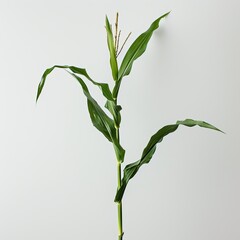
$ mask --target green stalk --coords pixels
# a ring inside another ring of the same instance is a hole
[[[123,234],[122,219],[122,201],[121,201],[117,203],[118,209],[118,235],[119,233],[118,237],[118,240],[122,240]],[[120,188],[121,184],[121,164],[120,161],[117,165],[118,181],[118,189]]]
[[[122,215],[122,201],[121,201],[117,203],[118,213],[118,240],[122,240],[123,236],[123,232]],[[119,159],[117,159],[117,176],[118,190],[121,186],[121,163]],[[120,142],[119,132],[119,128],[116,128],[116,134],[118,142]]]
[[[122,221],[123,223],[122,214],[122,201],[121,201],[117,203],[118,213],[118,240],[122,240],[123,238],[123,226]],[[117,159],[117,185],[119,190],[121,186],[121,159]],[[116,131],[116,137],[119,144],[120,142],[120,137],[119,126],[118,128],[116,123],[115,125]],[[116,93],[115,103],[117,106],[117,95]],[[117,83],[116,81],[115,86],[116,88]]]

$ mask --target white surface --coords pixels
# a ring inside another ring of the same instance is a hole
[[[143,167],[127,189],[124,201],[124,227],[126,240],[162,239],[167,240],[240,240],[240,195],[239,191],[240,173],[240,127],[240,93],[240,55],[239,0],[206,1],[161,1],[157,0],[147,1],[72,1],[10,1],[0,0],[0,64],[1,68],[0,107],[1,111],[0,126],[1,149],[0,154],[0,240],[55,240],[99,239],[110,240],[117,239],[116,207],[113,201],[116,188],[115,163],[112,147],[90,124],[84,97],[78,84],[63,71],[57,70],[50,76],[39,102],[35,104],[36,89],[44,69],[55,64],[67,64],[86,67],[92,77],[98,81],[111,81],[104,25],[105,13],[114,21],[116,11],[120,11],[120,23],[124,35],[133,30],[130,44],[156,18],[171,9],[171,15],[161,24],[161,28],[153,35],[145,55],[135,62],[131,76],[124,79],[119,100],[122,107],[122,144],[127,149],[126,164],[137,160],[151,135],[162,126],[184,118],[203,119],[224,130],[226,135],[198,128],[189,129],[183,127],[163,141],[150,165]],[[99,98],[98,89],[93,88],[92,92]]]

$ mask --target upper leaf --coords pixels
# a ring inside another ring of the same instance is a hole
[[[207,128],[223,132],[211,124],[201,121],[196,121],[191,119],[187,119],[183,121],[177,121],[177,123],[176,124],[168,125],[162,128],[153,135],[150,139],[142,154],[141,159],[126,166],[124,170],[124,175],[121,182],[121,186],[117,191],[117,193],[115,197],[115,202],[120,202],[122,198],[127,185],[130,179],[134,177],[134,176],[138,171],[140,167],[144,164],[149,163],[152,157],[155,152],[157,143],[161,142],[165,136],[177,130],[179,126],[180,125],[184,125],[190,127],[196,126],[197,125],[201,127]]]
[[[132,66],[134,61],[142,55],[145,51],[147,47],[147,45],[154,31],[159,27],[159,23],[161,19],[167,16],[170,12],[168,12],[157,19],[152,23],[148,30],[140,35],[132,44],[124,57],[120,67],[118,76],[118,80],[121,80],[122,78],[130,73]]]
[[[116,55],[116,51],[114,43],[113,35],[111,26],[107,17],[106,15],[106,23],[107,39],[108,47],[110,55],[110,64],[112,72],[113,79],[116,81],[118,80],[118,67]]]
[[[92,83],[100,88],[103,94],[108,100],[113,101],[112,93],[111,92],[107,83],[99,83],[90,78],[90,77],[87,72],[86,69],[73,66],[63,65],[64,66],[58,65],[53,66],[53,67],[46,69],[43,75],[40,83],[39,83],[36,100],[38,100],[44,86],[47,76],[56,68],[68,69],[72,71],[72,72],[86,77]]]

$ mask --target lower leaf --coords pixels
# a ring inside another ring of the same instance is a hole
[[[177,123],[176,124],[168,125],[162,128],[153,135],[150,139],[142,154],[141,159],[126,166],[124,170],[124,175],[121,181],[121,186],[117,191],[114,202],[119,202],[121,201],[124,194],[126,188],[130,179],[133,178],[143,164],[145,164],[149,163],[153,156],[155,152],[157,143],[161,142],[165,136],[177,130],[179,126],[180,125],[189,126],[187,127],[192,127],[197,125],[201,127],[210,129],[222,132],[221,130],[210,124],[206,122],[202,121],[198,121],[190,119],[187,119],[183,121],[177,121]]]

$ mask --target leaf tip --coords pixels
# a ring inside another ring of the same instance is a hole
[[[227,134],[225,132],[219,129],[216,129],[219,131],[224,134]]]
[[[41,84],[39,84],[36,97],[35,102],[37,103],[41,93],[42,89],[40,85]]]
[[[37,94],[35,101],[36,105],[38,101],[38,97],[39,97]]]
[[[170,14],[172,10],[169,11],[160,17],[161,18],[165,18]]]
[[[108,16],[106,15],[105,14],[105,19],[106,27],[109,27],[110,23],[109,22]]]

